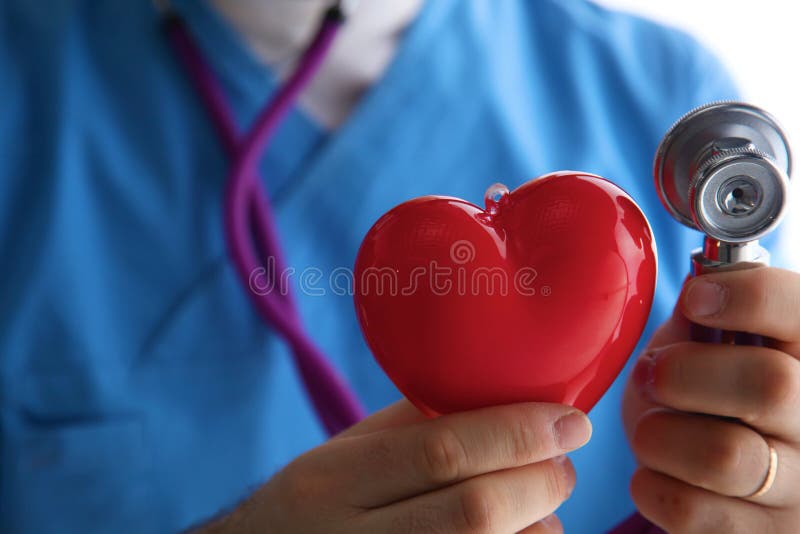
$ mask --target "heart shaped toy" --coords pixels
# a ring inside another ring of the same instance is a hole
[[[425,414],[434,415],[522,401],[565,402],[586,412],[594,406],[622,369],[642,333],[648,317],[654,293],[657,265],[655,241],[647,220],[633,200],[616,185],[595,175],[560,171],[528,182],[511,192],[498,183],[487,191],[485,209],[457,198],[430,196],[407,201],[382,216],[368,232],[357,255],[354,276],[356,314],[367,342],[377,360],[401,392]]]

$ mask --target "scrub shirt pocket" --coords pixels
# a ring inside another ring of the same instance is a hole
[[[3,465],[8,466],[8,471],[3,473],[4,503],[0,531],[14,533],[106,533],[153,532],[151,521],[154,513],[148,482],[151,464],[141,422],[138,418],[121,416],[75,421],[16,421],[21,426],[5,438]]]

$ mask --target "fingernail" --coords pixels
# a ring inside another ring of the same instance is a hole
[[[727,288],[720,284],[706,280],[698,279],[691,282],[687,290],[685,297],[685,303],[687,310],[692,316],[699,317],[709,316],[717,314],[723,309],[727,296]]]
[[[569,494],[574,488],[576,476],[574,467],[566,455],[561,455],[553,458],[553,461],[561,468],[561,475],[566,483]]]
[[[633,371],[633,381],[635,386],[648,398],[652,398],[656,363],[657,351],[649,351],[642,356],[637,362]]]
[[[573,450],[585,444],[589,439],[591,435],[591,425],[587,417],[583,414],[579,412],[572,412],[563,416],[554,423],[554,432],[558,445],[564,450]]]
[[[543,525],[551,529],[556,529],[559,525],[560,522],[555,514],[552,514],[547,516],[540,521]]]

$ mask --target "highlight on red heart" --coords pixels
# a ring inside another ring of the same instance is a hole
[[[459,198],[428,196],[404,202],[381,217],[368,232],[357,255],[353,278],[356,313],[365,338],[376,359],[401,392],[426,414],[433,415],[521,401],[566,402],[586,412],[597,402],[621,370],[642,334],[652,302],[657,271],[655,240],[644,214],[625,192],[608,180],[587,173],[559,172],[530,181],[511,192],[499,183],[487,189],[484,209]]]

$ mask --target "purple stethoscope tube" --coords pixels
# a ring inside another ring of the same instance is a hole
[[[289,345],[306,391],[318,416],[328,435],[334,435],[364,418],[364,410],[353,392],[309,337],[302,324],[295,301],[290,291],[273,291],[262,294],[251,289],[251,276],[263,268],[267,276],[274,277],[286,267],[280,246],[270,202],[257,170],[260,159],[275,132],[299,95],[312,79],[329,51],[345,17],[338,3],[327,11],[314,38],[301,57],[294,71],[258,115],[250,130],[240,136],[231,110],[220,84],[185,25],[176,13],[167,10],[164,20],[167,35],[177,55],[197,89],[231,161],[226,184],[224,204],[224,230],[230,256],[240,279],[257,311],[265,322],[277,331]],[[274,268],[264,268],[268,258],[273,258]]]

